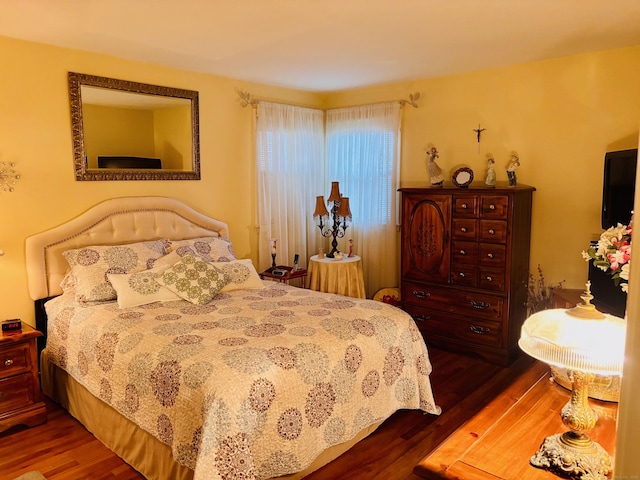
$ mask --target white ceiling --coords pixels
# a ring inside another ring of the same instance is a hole
[[[0,0],[0,35],[118,56],[244,80],[312,91],[329,91],[424,78],[640,44],[640,0]]]

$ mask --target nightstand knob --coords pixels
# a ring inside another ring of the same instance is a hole
[[[465,276],[465,273],[463,272],[459,272],[459,276],[462,278],[466,277]]]
[[[491,276],[487,276],[486,279],[487,281],[492,282],[492,280],[493,280]]]
[[[461,251],[460,249],[460,254],[462,255],[466,255],[466,252],[463,248]]]
[[[490,229],[489,232],[489,234],[493,235],[495,234],[495,230],[494,229]]]
[[[465,233],[467,232],[467,228],[466,227],[462,227],[461,230],[461,232]]]
[[[465,203],[464,202],[461,206],[461,208],[466,209],[468,208],[468,205]]]
[[[494,258],[494,255],[491,253],[489,253],[487,254],[488,258]]]
[[[8,358],[4,361],[4,365],[8,367],[13,365],[14,361],[13,359],[9,358]]]
[[[495,208],[496,208],[494,204],[490,204],[492,205],[489,205],[489,209],[491,210],[495,210]]]

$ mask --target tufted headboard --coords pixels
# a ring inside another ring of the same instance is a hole
[[[226,223],[205,216],[178,200],[166,197],[147,196],[145,197],[125,197],[110,199],[98,204],[76,217],[63,224],[26,239],[26,256],[29,291],[32,300],[38,300],[61,294],[62,290],[60,284],[69,268],[68,264],[62,254],[66,250],[93,245],[113,245],[166,238],[171,240],[186,239],[217,235],[224,238],[229,238],[228,227]]]

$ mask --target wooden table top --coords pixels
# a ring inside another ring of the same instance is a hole
[[[547,471],[531,466],[529,460],[538,449],[544,438],[550,435],[567,431],[560,417],[560,411],[569,399],[570,392],[549,379],[549,367],[541,362],[536,362],[482,410],[459,428],[442,444],[415,467],[414,474],[429,480],[445,479],[486,480],[558,480],[557,476]],[[597,425],[587,434],[600,445],[613,457],[615,453],[617,403],[606,402],[589,399],[589,404],[598,414]]]

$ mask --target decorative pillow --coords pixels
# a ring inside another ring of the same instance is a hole
[[[225,292],[242,289],[261,289],[265,287],[259,275],[255,269],[250,259],[242,259],[229,262],[224,262],[214,263],[214,265],[228,275],[230,281],[222,288],[221,292]]]
[[[154,261],[167,253],[165,240],[160,240],[119,245],[90,246],[63,252],[63,255],[71,267],[71,271],[75,279],[76,299],[82,302],[112,300],[116,298],[116,292],[108,281],[107,273],[133,273],[143,271],[151,267]]]
[[[237,259],[232,249],[231,242],[227,239],[216,237],[202,237],[193,239],[170,241],[169,252],[176,252],[182,257],[188,254],[197,255],[210,262],[228,262]]]
[[[182,298],[194,304],[203,305],[209,302],[229,281],[228,277],[224,272],[213,265],[196,256],[190,254],[184,256],[176,263],[165,271],[155,280],[160,284],[164,286]]]
[[[119,308],[125,308],[143,305],[156,302],[180,300],[181,298],[169,289],[159,284],[156,280],[163,272],[170,268],[170,265],[162,265],[149,270],[144,271],[131,274],[107,274],[109,281],[117,293],[117,300]]]

